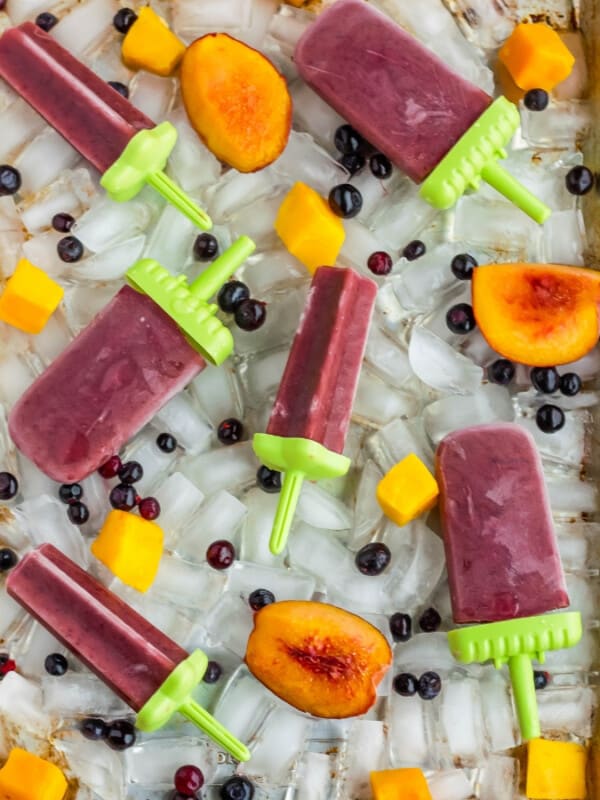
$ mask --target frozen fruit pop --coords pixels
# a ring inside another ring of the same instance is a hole
[[[338,0],[310,25],[297,44],[294,58],[301,75],[314,90],[357,129],[370,143],[382,151],[415,182],[422,183],[421,195],[437,208],[450,208],[468,187],[477,188],[482,177],[537,221],[543,223],[551,211],[498,164],[497,159],[506,155],[503,150],[519,126],[520,118],[517,108],[502,96],[493,102],[491,97],[449,69],[439,58],[381,12],[361,0]]]
[[[253,444],[256,455],[270,468],[286,472],[270,543],[272,553],[280,553],[285,544],[304,477],[316,480],[345,474],[350,467],[350,460],[342,455],[356,390],[377,288],[374,282],[347,268],[320,267],[315,272],[298,329],[296,333],[265,434],[255,434]]]
[[[35,24],[27,22],[7,30],[0,38],[0,76],[102,174],[101,183],[115,201],[131,200],[148,182],[200,228],[207,229],[212,225],[210,218],[162,171],[177,139],[177,130],[168,122],[157,125]]]
[[[233,341],[230,331],[214,317],[216,307],[205,303],[253,251],[254,243],[246,237],[241,237],[205,270],[188,289],[184,276],[174,278],[154,261],[143,259],[128,272],[128,278],[140,292],[126,285],[113,299],[34,382],[14,406],[9,417],[9,431],[17,447],[44,472],[57,481],[68,483],[76,482],[94,471],[154,416],[157,411],[203,369],[207,360],[219,364],[232,353]]]
[[[136,724],[141,730],[150,731],[160,729],[177,710],[201,728],[239,760],[246,761],[249,757],[248,749],[190,697],[190,693],[203,676],[208,662],[207,656],[199,650],[189,654],[52,545],[43,544],[26,555],[12,571],[6,583],[7,592],[84,663],[138,714]]]

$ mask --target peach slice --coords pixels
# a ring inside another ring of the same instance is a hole
[[[378,630],[365,620],[340,608],[323,603],[307,601],[282,601],[264,607],[255,615],[254,628],[248,640],[245,660],[253,675],[278,696],[298,709],[318,717],[343,718],[363,714],[372,706],[376,698],[376,687],[391,664],[392,654],[388,642]]]
[[[600,299],[600,273],[588,269],[569,266],[519,263],[482,266],[474,271],[472,285],[472,300],[475,317],[482,334],[493,349],[506,358],[532,366],[555,366],[577,360],[590,351],[596,344],[599,336],[598,303]]]

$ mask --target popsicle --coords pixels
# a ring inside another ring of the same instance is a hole
[[[157,125],[33,22],[25,22],[19,26],[6,30],[0,38],[0,76],[102,174],[101,184],[115,201],[131,200],[147,182],[203,230],[212,227],[211,219],[163,171],[177,138],[177,129],[169,121]]]
[[[498,668],[508,662],[522,736],[529,740],[540,735],[531,658],[543,661],[545,651],[573,646],[581,636],[581,618],[577,612],[532,616],[568,606],[569,600],[553,528],[549,503],[540,460],[532,436],[520,426],[510,423],[498,423],[467,428],[449,434],[440,444],[436,456],[436,468],[441,497],[441,516],[454,622],[460,623],[486,622],[490,624],[450,631],[449,642],[455,657],[464,662],[493,660]]]
[[[316,480],[346,474],[351,463],[343,452],[377,289],[376,283],[348,269],[337,267],[319,267],[314,274],[299,327],[295,336],[266,431],[254,436],[253,445],[256,454],[269,468],[286,472],[270,541],[270,550],[276,555],[284,548],[304,477]]]
[[[482,178],[538,222],[543,222],[552,212],[496,162],[506,156],[504,149],[520,124],[518,109],[503,96],[495,100],[448,68],[438,57],[381,12],[361,0],[339,0],[321,13],[307,29],[296,46],[294,60],[303,79],[373,145],[383,152],[416,183],[421,183],[421,196],[437,208],[450,208],[469,187],[477,189]]]
[[[207,361],[219,365],[232,353],[233,345],[232,333],[213,316],[218,306],[206,303],[254,250],[254,243],[247,237],[241,237],[200,275],[188,289],[185,276],[173,277],[153,260],[143,260],[129,270],[128,279],[137,288],[123,287],[113,299],[33,383],[16,403],[9,416],[9,431],[17,447],[44,472],[55,480],[66,483],[77,482],[95,470],[151,419],[159,409],[205,367]]]
[[[6,582],[7,592],[84,663],[137,713],[136,724],[141,730],[152,731],[161,728],[176,711],[180,712],[226,749],[238,760],[245,761],[250,757],[248,749],[190,697],[190,693],[203,676],[208,663],[208,657],[199,649],[189,654],[52,545],[43,544],[23,557]]]

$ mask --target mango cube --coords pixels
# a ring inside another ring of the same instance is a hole
[[[107,516],[98,536],[91,545],[91,552],[103,563],[124,583],[142,592],[147,591],[155,579],[163,549],[163,532],[160,526],[153,522],[126,511],[113,510]]]
[[[587,795],[586,786],[586,774],[587,752],[585,747],[577,743],[546,740],[538,738],[530,740],[527,744],[526,796],[535,800],[585,800]]]
[[[378,484],[376,494],[379,503],[387,517],[400,526],[405,525],[432,507],[435,503],[439,494],[439,488],[435,478],[419,458],[414,454],[410,454],[391,469]]]
[[[68,787],[67,781],[61,770],[55,765],[25,750],[15,747],[10,753],[8,759],[0,770],[0,800],[62,800]]]
[[[557,32],[544,23],[522,23],[517,25],[499,52],[499,59],[505,66],[516,84],[525,91],[535,88],[539,88],[549,91],[568,77],[572,70],[575,62],[574,57]]]
[[[142,69],[161,76],[168,76],[172,74],[183,57],[186,47],[170,29],[165,21],[152,10],[148,5],[138,10],[138,17],[125,36],[122,43],[122,58],[126,66],[133,70]]]
[[[345,238],[345,233],[342,221],[330,208],[326,200],[311,188],[302,182],[297,182],[288,193],[279,209],[275,223],[275,229],[290,253],[300,260],[312,275],[319,266],[334,266]]]
[[[422,771],[417,768],[402,768],[370,772],[370,778],[373,796],[373,800],[431,800],[431,796],[426,779]]]
[[[40,333],[58,306],[64,294],[63,288],[53,280],[42,270],[36,267],[23,257],[18,263],[13,275],[9,278],[0,299],[0,320],[5,322],[27,333],[34,334]]]

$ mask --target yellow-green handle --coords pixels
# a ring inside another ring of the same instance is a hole
[[[249,749],[231,733],[209,713],[197,703],[193,700],[189,700],[179,707],[179,712],[195,724],[209,736],[226,750],[237,760],[241,762],[247,762],[251,757]]]
[[[515,177],[496,161],[490,161],[483,168],[481,172],[482,179],[492,186],[500,193],[537,222],[541,224],[545,222],[551,214],[551,209],[536,197],[518,181]]]
[[[168,177],[164,172],[160,171],[147,176],[146,181],[151,186],[172,205],[180,211],[198,227],[203,230],[210,230],[212,227],[212,221],[206,212],[199,207],[177,184]]]
[[[275,555],[280,554],[285,547],[305,476],[304,472],[290,471],[284,474],[283,483],[269,544],[271,552]]]
[[[540,728],[533,670],[530,656],[526,654],[520,654],[510,658],[508,663],[517,713],[522,737],[524,741],[540,737]]]

